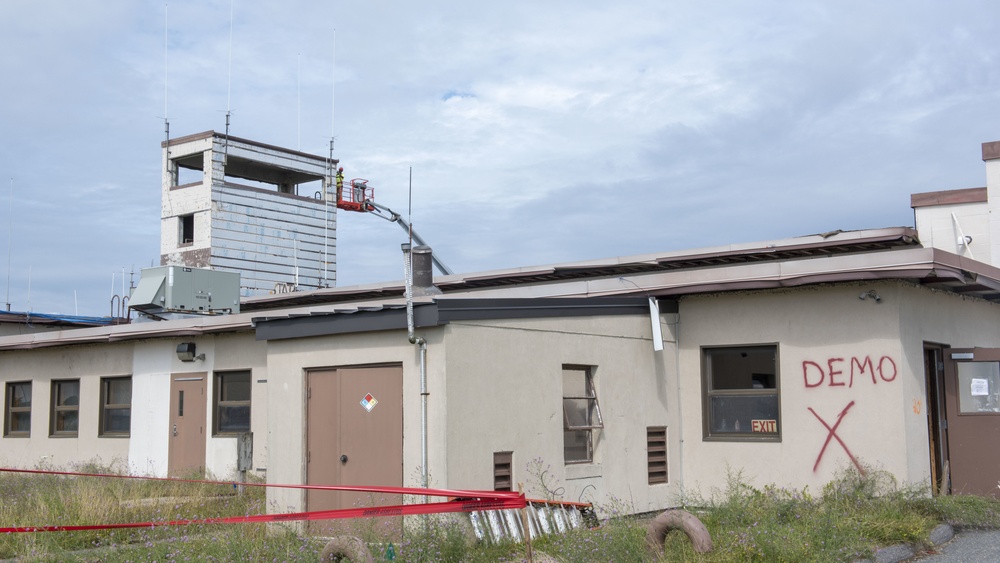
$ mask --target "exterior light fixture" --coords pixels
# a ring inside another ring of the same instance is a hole
[[[859,299],[864,300],[870,298],[876,303],[881,303],[881,298],[874,289],[862,293],[859,295]]]
[[[196,346],[194,342],[179,343],[175,351],[178,359],[184,362],[191,362],[197,360],[205,360],[205,354],[200,354],[196,355]]]

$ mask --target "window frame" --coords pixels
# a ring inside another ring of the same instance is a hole
[[[31,404],[34,398],[29,398],[28,406],[13,406],[13,387],[26,384],[29,391],[29,396],[33,397],[33,388],[32,381],[28,380],[26,381],[15,381],[7,382],[5,386],[5,406],[4,429],[4,437],[30,437],[31,423]],[[16,413],[27,413],[29,422],[28,426],[28,430],[12,430],[12,415]]]
[[[99,428],[98,437],[130,437],[131,423],[131,406],[132,390],[131,386],[132,378],[131,374],[126,376],[114,376],[102,377],[100,381],[100,397]],[[118,431],[108,430],[106,425],[109,419],[106,411],[113,410],[121,410],[128,409],[129,413],[129,429],[126,431]],[[111,382],[129,380],[129,403],[108,403],[110,396],[109,389]]]
[[[80,378],[71,378],[69,379],[54,379],[50,381],[50,416],[49,437],[60,437],[73,438],[79,436],[81,383]],[[63,384],[71,384],[76,383],[77,396],[76,404],[59,404],[60,389]],[[76,430],[57,430],[57,423],[61,413],[67,413],[73,411],[76,415]]]
[[[213,381],[213,436],[237,436],[243,432],[250,432],[252,425],[251,419],[252,415],[253,377],[251,369],[215,371]],[[245,375],[249,384],[250,396],[245,400],[234,401],[230,400],[226,401],[222,400],[224,388],[226,384],[224,380],[232,376]],[[219,428],[222,417],[222,409],[245,406],[248,410],[246,430],[227,430],[223,431]]]
[[[195,214],[193,213],[178,216],[178,246],[190,246],[194,244],[195,238]]]
[[[782,442],[780,355],[780,349],[777,342],[770,343],[755,343],[738,345],[704,346],[700,347],[702,379],[702,407],[703,441],[744,442]],[[770,349],[774,356],[774,387],[757,389],[751,388],[725,389],[715,389],[713,385],[713,375],[710,371],[709,355],[714,351],[721,350],[739,351],[743,350],[760,349]],[[773,395],[777,408],[776,431],[772,433],[766,432],[753,432],[751,427],[739,432],[712,432],[712,399],[718,397],[769,397]]]
[[[563,365],[561,372],[563,424],[563,448],[564,464],[571,465],[594,463],[595,443],[594,431],[604,429],[603,418],[600,410],[598,396],[596,391],[595,374],[596,368],[592,366],[572,365]],[[586,457],[569,459],[566,436],[571,433],[585,433],[586,451]],[[567,407],[567,401],[588,401],[588,406],[586,410],[589,424],[575,425],[571,423]],[[565,384],[566,372],[578,372],[582,372],[584,376],[585,395],[567,395]]]

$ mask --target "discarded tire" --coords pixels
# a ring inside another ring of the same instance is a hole
[[[364,542],[358,538],[353,536],[338,536],[331,539],[324,548],[320,557],[320,561],[324,563],[338,561],[356,563],[373,563],[374,559]]]
[[[695,516],[685,511],[679,510],[668,510],[657,516],[648,526],[646,538],[648,547],[659,555],[663,552],[665,537],[672,530],[682,530],[691,541],[694,551],[698,553],[706,553],[712,551],[713,545],[709,532],[702,522]]]

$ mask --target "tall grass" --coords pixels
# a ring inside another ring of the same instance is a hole
[[[844,472],[817,493],[771,486],[751,487],[739,472],[731,474],[725,488],[705,498],[694,496],[684,499],[688,510],[696,513],[710,531],[716,549],[708,554],[694,554],[689,540],[679,531],[668,533],[661,561],[849,561],[871,556],[878,547],[901,542],[922,544],[933,527],[943,521],[962,527],[1000,527],[1000,504],[990,499],[964,496],[930,497],[920,488],[900,486],[887,472],[867,467],[865,477],[852,470]],[[250,486],[239,496],[231,486],[172,482],[4,473],[0,474],[0,526],[80,525],[126,522],[152,522],[265,513],[264,489]],[[95,531],[8,534],[0,536],[0,558],[30,561],[317,561],[324,542],[282,527],[263,524],[220,524]],[[523,561],[524,546],[508,542],[486,545],[474,541],[467,519],[461,515],[406,516],[403,534],[388,535],[373,521],[361,519],[347,523],[349,532],[365,541],[378,561],[390,550],[398,563]],[[598,511],[604,518],[599,527],[544,537],[533,542],[536,550],[563,561],[655,561],[644,543],[648,517],[620,516],[632,512],[626,502],[610,498]],[[112,466],[76,466],[70,470],[99,473],[118,472],[120,467]]]

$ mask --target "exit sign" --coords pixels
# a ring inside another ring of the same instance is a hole
[[[777,433],[777,427],[776,420],[752,420],[752,432],[757,433]]]

